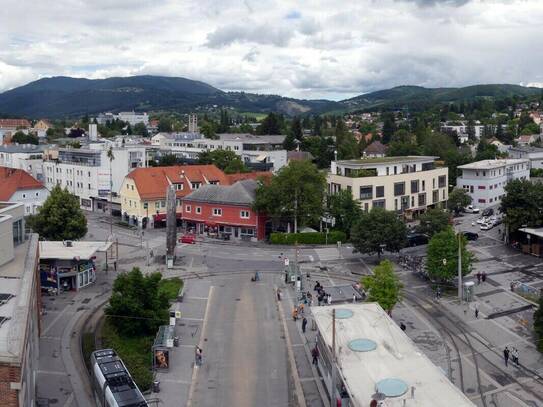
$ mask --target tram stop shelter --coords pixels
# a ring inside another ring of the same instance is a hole
[[[356,303],[311,308],[318,329],[317,344],[320,353],[318,367],[323,377],[326,389],[330,395],[333,387],[333,405],[364,407],[376,400],[380,405],[390,407],[450,407],[471,407],[475,406],[444,374],[440,368],[434,365],[377,303]],[[335,330],[336,363],[333,363],[332,344]],[[336,373],[335,385],[332,387],[332,368]],[[336,314],[334,331],[333,326],[333,309]],[[341,404],[336,400],[341,399]]]
[[[106,252],[110,247],[112,243],[102,241],[98,242],[94,241],[39,241],[39,255],[40,259],[39,264],[41,287],[45,289],[52,288],[60,292],[61,289],[67,291],[73,290],[77,291],[82,288],[95,282],[96,278],[96,266],[95,261],[98,252]]]
[[[170,350],[174,347],[175,327],[171,325],[163,325],[160,326],[154,341],[152,349],[153,357],[153,371],[159,370],[162,371],[168,371],[170,366]]]

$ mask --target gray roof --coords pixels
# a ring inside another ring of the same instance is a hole
[[[254,180],[242,180],[244,181],[239,181],[232,185],[227,186],[221,185],[205,185],[194,191],[183,199],[187,200],[211,203],[218,203],[240,205],[252,205],[255,199],[258,182]]]
[[[282,144],[286,136],[284,135],[255,135],[247,133],[225,133],[223,134],[218,134],[221,141],[239,141],[248,144]]]
[[[10,144],[8,145],[0,145],[0,152],[15,153],[30,153],[43,152],[49,146],[45,145],[23,144]]]
[[[543,152],[543,148],[530,146],[519,146],[517,147],[511,147],[510,150],[520,151],[529,153],[534,152]]]

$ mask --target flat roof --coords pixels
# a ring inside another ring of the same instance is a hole
[[[494,160],[484,160],[471,163],[459,166],[457,167],[460,169],[490,169],[499,168],[508,165],[512,165],[524,163],[529,163],[529,159],[496,159]]]
[[[39,241],[39,247],[40,259],[72,260],[77,257],[82,260],[89,260],[94,256],[96,252],[104,252],[111,246],[112,242],[80,241],[71,241],[71,247],[66,245],[66,242],[60,241]]]
[[[331,348],[332,340],[332,310],[348,310],[352,311],[352,316],[340,319],[336,316],[336,355],[340,374],[355,406],[367,406],[376,392],[376,383],[388,379],[399,379],[407,385],[407,391],[404,395],[386,398],[386,406],[449,407],[475,406],[445,375],[410,339],[377,303],[358,303],[317,307],[310,307],[320,333],[327,345]],[[363,352],[351,350],[349,344],[353,345],[352,340],[366,339],[375,344],[375,349]],[[415,400],[411,399],[411,387],[414,387]]]
[[[0,145],[0,152],[13,153],[42,153],[48,146],[44,145],[24,144],[11,144],[7,145]]]
[[[542,152],[543,152],[543,148],[539,147],[529,146],[518,146],[516,147],[510,147],[509,151],[510,150],[520,151],[529,153]]]
[[[284,135],[255,135],[247,133],[226,133],[222,134],[218,134],[220,141],[239,141],[248,144],[276,144],[283,143],[286,136]]]
[[[519,228],[518,231],[522,232],[539,237],[539,238],[543,238],[543,228]]]
[[[434,156],[396,156],[394,157],[377,157],[356,159],[348,160],[344,160],[336,161],[337,164],[344,165],[357,165],[357,166],[366,164],[370,165],[379,164],[402,163],[412,162],[431,161],[435,161],[440,157]]]

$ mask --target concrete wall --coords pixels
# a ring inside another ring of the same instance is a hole
[[[13,236],[12,217],[10,216],[0,215],[0,266],[11,261],[14,257]]]

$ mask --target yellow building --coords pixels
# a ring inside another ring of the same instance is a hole
[[[53,126],[52,125],[52,124],[46,120],[42,119],[40,121],[39,119],[33,127],[36,130],[46,131]]]

